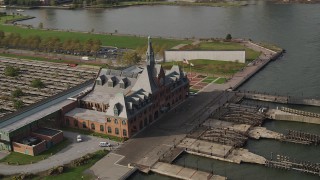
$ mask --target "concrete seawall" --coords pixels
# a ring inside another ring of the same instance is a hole
[[[247,81],[252,77],[258,72],[266,66],[269,62],[277,59],[282,56],[283,52],[283,51],[279,52],[278,52],[274,54],[270,57],[265,57],[267,58],[263,59],[259,57],[262,61],[262,63],[257,66],[256,67],[254,70],[249,73],[238,82],[238,83],[233,86],[232,87],[233,90],[235,90],[245,83]]]

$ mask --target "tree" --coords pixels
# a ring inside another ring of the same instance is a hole
[[[38,88],[40,89],[45,87],[45,84],[39,79],[35,79],[31,81],[31,87]]]
[[[11,66],[7,66],[4,70],[5,77],[6,76],[14,77],[19,75],[20,68],[16,68]]]
[[[15,90],[11,92],[11,95],[15,98],[17,98],[24,95],[23,91],[22,90],[18,88],[18,89]]]
[[[43,27],[44,27],[42,22],[40,22],[38,26],[39,29],[43,29]]]
[[[19,109],[23,107],[24,105],[23,101],[21,100],[14,100],[13,103],[13,105],[15,109]]]
[[[141,56],[139,56],[137,52],[133,51],[127,51],[129,52],[125,52],[123,56],[123,58],[124,64],[129,65],[131,65],[139,63],[141,60]]]
[[[227,34],[225,39],[228,41],[230,41],[232,38],[231,34]]]
[[[1,31],[0,29],[0,39],[3,39],[5,36],[4,31]]]

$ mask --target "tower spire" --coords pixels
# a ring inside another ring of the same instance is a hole
[[[152,66],[154,66],[155,62],[154,56],[154,52],[152,46],[151,38],[152,37],[148,36],[148,46],[146,55],[147,59],[147,65]]]

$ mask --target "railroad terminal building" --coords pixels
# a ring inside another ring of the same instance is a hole
[[[30,155],[37,155],[62,141],[64,137],[63,132],[60,130],[62,126],[92,131],[126,139],[131,137],[158,118],[163,113],[186,98],[189,91],[189,81],[186,74],[181,70],[179,66],[175,65],[169,70],[165,71],[160,64],[155,64],[154,53],[152,47],[151,40],[149,37],[148,44],[146,66],[142,68],[134,66],[121,71],[109,69],[100,69],[98,73],[94,73],[94,77],[86,77],[85,81],[73,87],[13,113],[0,118],[0,150],[5,150],[18,152]],[[53,66],[62,66],[54,68],[60,68],[64,70],[69,70],[77,72],[73,67],[65,67],[61,64],[50,63]],[[32,62],[34,67],[47,67],[46,63],[40,62]],[[15,60],[16,64],[22,64],[17,60]]]
[[[186,73],[181,70],[179,66],[173,65],[171,69],[165,71],[160,64],[155,64],[155,59],[150,36],[148,39],[148,47],[146,55],[146,65],[141,72],[133,70],[129,71],[123,71],[108,69],[101,69],[97,77],[92,91],[79,101],[79,106],[64,115],[63,125],[69,127],[89,130],[122,138],[129,138],[147,126],[159,117],[161,113],[165,112],[173,106],[184,100],[188,96],[189,88],[189,81]]]

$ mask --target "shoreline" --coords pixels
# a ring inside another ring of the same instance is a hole
[[[216,7],[241,7],[251,5],[255,5],[255,3],[251,3],[247,1],[231,2],[226,1],[216,2],[181,2],[172,2],[164,1],[146,2],[134,1],[127,4],[124,1],[123,4],[116,5],[112,5],[108,6],[109,5],[94,6],[78,7],[74,7],[72,6],[77,6],[79,4],[73,4],[69,6],[14,6],[6,6],[6,9],[30,9],[28,10],[37,9],[63,9],[67,10],[86,9],[108,9],[113,8],[111,9],[139,6],[195,6]]]

